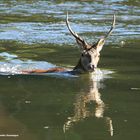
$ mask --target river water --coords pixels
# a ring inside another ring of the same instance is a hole
[[[48,1],[34,0],[1,0],[0,3],[0,140],[77,140],[110,140],[139,139],[140,121],[140,59],[140,45],[140,4],[139,0],[78,0],[65,0],[52,0]],[[74,39],[70,34],[66,26],[65,19],[68,10],[71,27],[90,43],[96,42],[99,38],[107,33],[111,25],[113,14],[116,14],[116,26],[112,34],[107,40],[105,45],[101,53],[101,58],[97,70],[93,73],[73,76],[65,73],[61,74],[24,75],[20,74],[20,70],[30,70],[38,68],[46,69],[58,66],[65,67],[70,69],[75,66],[80,56],[80,51]]]

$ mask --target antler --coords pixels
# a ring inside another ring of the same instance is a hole
[[[114,13],[113,18],[113,20],[112,25],[109,31],[104,38],[106,38],[111,35],[112,32],[115,27],[115,22],[116,18]]]
[[[67,11],[66,24],[67,25],[69,32],[70,30],[70,32],[75,38],[78,44],[83,44],[81,45],[85,48],[88,48],[88,45],[85,40],[81,38],[78,34],[71,29],[68,19],[68,13]]]

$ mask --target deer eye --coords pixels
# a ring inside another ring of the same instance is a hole
[[[82,54],[80,55],[83,57],[89,54],[88,53],[88,52],[84,50]]]

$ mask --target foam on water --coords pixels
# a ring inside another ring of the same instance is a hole
[[[10,53],[2,52],[4,53],[0,53],[0,56],[4,58],[7,61],[0,62],[0,73],[4,75],[5,73],[6,75],[9,74],[7,75],[14,74],[22,74],[22,71],[27,70],[39,69],[39,68],[43,69],[47,69],[51,68],[56,67],[56,66],[50,63],[43,61],[33,61],[31,60],[23,61],[19,59],[18,60],[18,56],[13,54],[8,54]]]

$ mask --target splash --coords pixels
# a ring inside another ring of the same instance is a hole
[[[114,73],[113,71],[109,70],[102,70],[98,68],[96,68],[94,72],[90,74],[90,79],[93,81],[99,82],[105,80],[103,79],[111,78],[111,74]]]
[[[5,59],[4,60],[3,62],[0,62],[0,74],[3,75],[7,75],[22,74],[22,71],[27,70],[39,69],[39,68],[43,69],[47,69],[51,68],[56,67],[56,66],[50,63],[43,61],[34,61],[30,60],[24,61],[20,60],[17,55],[10,54],[5,52],[1,53],[0,52],[0,56]]]

